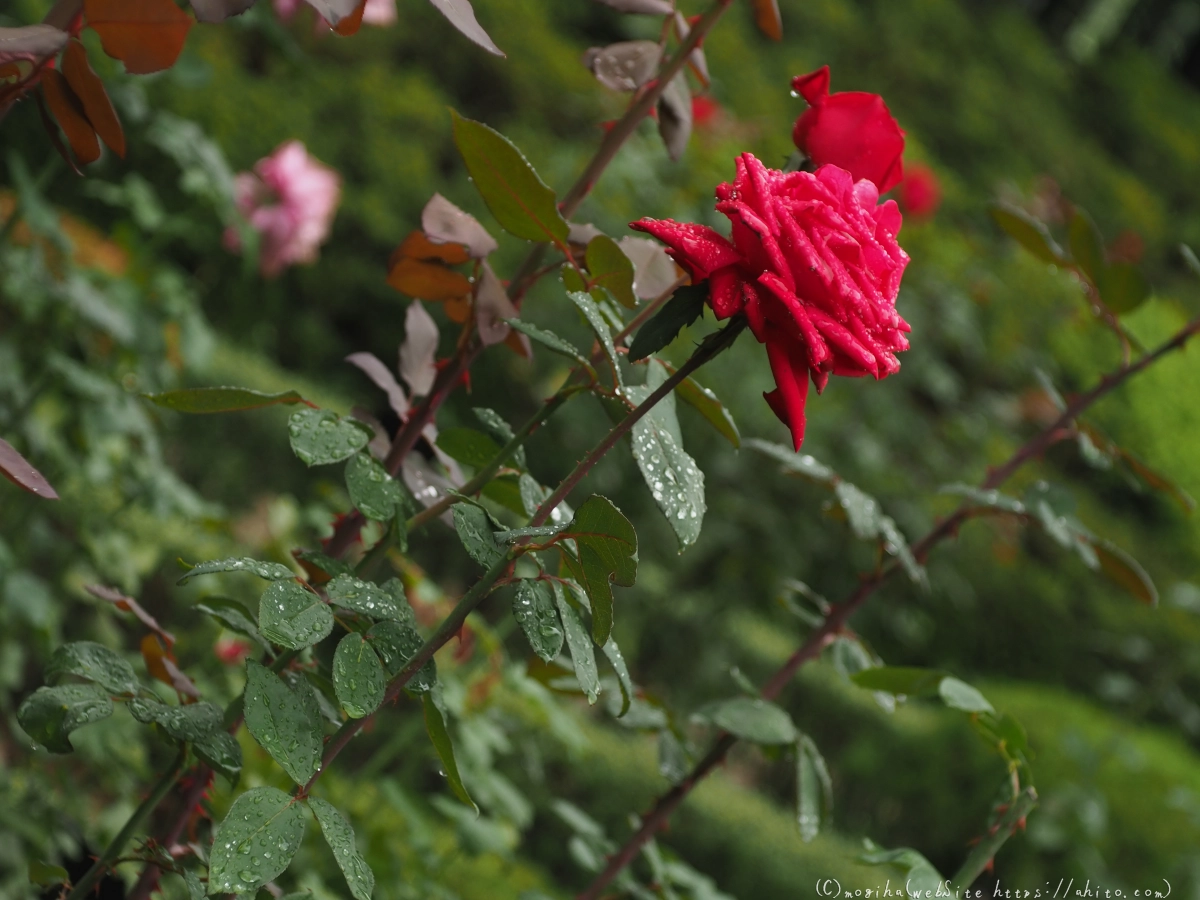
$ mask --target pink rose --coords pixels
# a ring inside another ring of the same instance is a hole
[[[256,163],[253,173],[238,173],[235,182],[235,201],[238,209],[252,228],[261,234],[260,265],[263,276],[275,277],[288,265],[316,260],[319,245],[327,238],[340,196],[340,180],[336,172],[310,157],[300,141],[291,141],[282,145],[270,156]],[[226,231],[226,243],[232,250],[240,247],[236,231]]]
[[[855,180],[868,179],[878,187],[880,193],[887,192],[901,180],[904,134],[879,95],[863,92],[829,92],[830,69],[826,66],[814,72],[793,79],[792,88],[811,105],[795,122],[793,136],[796,146],[818,166],[833,164],[849,171]]]
[[[754,336],[765,346],[778,389],[763,395],[773,410],[790,429],[797,451],[803,440],[809,378],[821,393],[831,374],[882,378],[899,370],[896,353],[908,349],[908,325],[895,310],[895,301],[908,257],[896,241],[902,218],[894,200],[878,204],[878,189],[867,179],[855,182],[848,171],[826,164],[815,173],[770,170],[748,152],[738,159],[735,182],[718,185],[716,208],[732,221],[732,242],[706,226],[646,218],[631,225],[664,241],[674,259],[690,273],[694,282],[710,280],[710,304],[719,320],[744,311]]]

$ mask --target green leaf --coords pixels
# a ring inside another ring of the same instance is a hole
[[[144,398],[160,406],[184,413],[205,414],[250,410],[278,404],[306,403],[303,397],[294,390],[274,394],[236,387],[210,387],[204,388],[182,389],[153,394],[142,394]]]
[[[193,607],[198,611],[209,615],[227,629],[243,635],[265,646],[270,646],[261,636],[250,612],[243,604],[231,599],[220,597],[207,597]]]
[[[939,493],[961,496],[977,506],[1015,515],[1022,516],[1026,514],[1026,507],[1021,501],[995,490],[981,490],[973,486],[955,483],[943,486],[939,489]]]
[[[859,861],[869,865],[894,867],[904,876],[907,895],[925,897],[925,892],[929,891],[928,897],[934,897],[940,887],[944,890],[944,879],[932,864],[917,851],[909,848],[903,848],[892,850],[884,850],[867,841],[868,851],[859,857]]]
[[[588,243],[586,251],[586,266],[593,284],[606,288],[625,308],[634,309],[638,303],[633,289],[634,267],[632,262],[613,239],[605,235],[598,235]]]
[[[825,762],[814,742],[806,734],[800,734],[796,744],[797,778],[797,820],[802,840],[808,843],[818,835],[822,818],[822,808],[827,816],[832,808],[832,781]]]
[[[548,663],[558,656],[561,651],[564,639],[564,633],[549,585],[545,581],[523,580],[518,583],[513,602],[513,614],[524,633],[536,655]]]
[[[240,745],[234,737],[225,730],[218,730],[193,744],[193,749],[198,757],[215,771],[227,778],[232,786],[236,786],[243,764],[243,759]]]
[[[176,583],[181,585],[198,576],[217,573],[236,572],[246,572],[267,580],[275,581],[296,578],[295,573],[287,566],[278,563],[266,562],[248,558],[228,558],[200,563],[192,567]]]
[[[129,709],[134,718],[143,723],[157,722],[173,739],[188,742],[199,742],[222,732],[224,714],[221,709],[212,703],[206,702],[176,706],[164,703],[155,698],[139,697],[129,701]]]
[[[472,559],[484,567],[489,568],[501,559],[506,551],[498,545],[494,537],[491,520],[485,511],[470,503],[458,503],[453,508],[453,519],[455,528],[460,540]]]
[[[1101,298],[1109,309],[1119,316],[1133,311],[1142,305],[1150,296],[1151,289],[1140,268],[1129,262],[1116,262],[1107,268],[1099,285]]]
[[[709,284],[705,282],[699,285],[692,285],[679,288],[660,310],[639,329],[629,349],[629,360],[633,362],[643,359],[662,349],[672,342],[683,328],[691,324],[702,315],[709,293]]]
[[[680,398],[698,411],[710,424],[736,448],[740,448],[741,444],[740,433],[731,414],[712,391],[699,384],[694,378],[687,377],[675,387],[675,391]]]
[[[259,625],[261,634],[273,643],[292,649],[302,649],[317,643],[329,635],[334,625],[333,616],[329,608],[319,596],[293,581],[275,581],[263,593],[260,600]]]
[[[568,601],[562,583],[552,582],[554,598],[564,629],[566,641],[570,651],[577,681],[591,704],[595,703],[601,691],[601,686],[593,646],[586,629],[577,611]]]
[[[41,687],[23,701],[18,710],[17,717],[22,728],[32,739],[54,753],[69,753],[74,750],[67,736],[77,728],[106,718],[113,713],[113,702],[100,686],[72,684],[53,687]]]
[[[518,149],[505,137],[486,125],[463,117],[452,110],[454,139],[477,189],[500,225],[516,237],[531,241],[566,243],[570,227],[559,211],[555,194],[540,178]]]
[[[472,411],[499,445],[506,445],[515,438],[515,433],[507,421],[496,412],[488,408],[476,407]],[[526,454],[524,446],[519,446],[514,452],[510,459],[516,468],[521,469],[527,468]]]
[[[940,684],[947,674],[942,671],[922,668],[880,666],[862,670],[850,676],[851,681],[863,688],[899,695],[912,696],[931,695],[937,691]]]
[[[401,483],[390,475],[379,463],[367,454],[358,453],[348,461],[345,471],[345,480],[351,503],[368,519],[383,522],[389,521],[395,517],[399,508],[405,507],[405,490]]]
[[[994,221],[1023,247],[1042,261],[1062,265],[1065,261],[1062,249],[1055,243],[1045,225],[1018,208],[1003,204],[991,207],[990,212]]]
[[[497,456],[502,446],[485,433],[469,428],[453,427],[440,431],[437,440],[437,446],[450,457],[477,470],[485,468]]]
[[[940,697],[948,707],[971,713],[995,713],[994,709],[988,700],[974,687],[952,676],[947,676],[939,682],[937,690]]]
[[[1181,243],[1178,247],[1180,253],[1187,267],[1195,276],[1200,277],[1200,259],[1192,249],[1188,245]]]
[[[294,690],[276,675],[253,660],[247,660],[247,681],[244,698],[244,712],[247,728],[255,739],[297,784],[304,785],[318,769],[321,757],[323,736],[319,710],[310,690]]]
[[[602,651],[612,666],[616,675],[622,698],[620,709],[616,716],[618,718],[624,717],[628,712],[633,701],[635,688],[625,660],[621,651],[614,639],[612,637],[601,647]]]
[[[1112,581],[1138,600],[1154,607],[1158,604],[1158,593],[1153,581],[1145,570],[1133,557],[1111,542],[1101,539],[1093,539],[1092,547],[1098,558],[1101,572]]]
[[[81,641],[66,644],[55,650],[47,664],[44,675],[47,682],[53,684],[66,675],[75,675],[104,687],[110,694],[124,695],[135,694],[139,686],[137,678],[131,665],[115,652],[95,642]]]
[[[296,456],[308,466],[330,464],[349,459],[369,444],[371,433],[368,429],[351,419],[344,419],[329,410],[305,408],[292,413],[288,427],[291,447]]]
[[[337,695],[342,707],[351,718],[361,718],[374,712],[382,703],[387,685],[387,679],[379,658],[363,635],[351,632],[344,636],[338,644],[333,661],[333,681]]]
[[[442,765],[442,772],[447,779],[454,794],[461,802],[478,812],[478,808],[472,800],[463,783],[458,769],[451,740],[442,712],[434,700],[433,691],[424,694],[422,700],[426,728]]]
[[[394,586],[390,581],[388,586],[399,590],[399,596],[373,583],[348,575],[340,575],[325,586],[326,593],[332,603],[378,620],[386,619],[409,623],[415,620],[414,614],[403,593],[403,588],[397,579]]]
[[[631,587],[636,580],[637,558],[637,537],[631,522],[606,498],[593,494],[580,507],[561,535],[575,540],[578,549],[577,574],[591,604],[593,637],[597,646],[604,646],[611,632],[613,617],[612,583]]]
[[[514,474],[506,474],[494,478],[485,485],[481,491],[482,496],[521,516],[526,515],[518,477]]]
[[[305,831],[305,818],[302,807],[295,799],[274,787],[258,787],[246,791],[234,801],[226,817],[214,833],[210,862],[208,894],[237,893],[253,894],[285,871],[299,848]]]
[[[381,659],[389,677],[394,678],[425,644],[424,640],[411,624],[392,621],[377,623],[367,634],[367,639]],[[435,660],[431,659],[412,676],[406,687],[411,693],[423,693],[432,689],[437,681]]]
[[[375,882],[374,873],[357,849],[355,836],[352,827],[343,814],[327,801],[309,797],[308,803],[318,822],[326,842],[332,851],[339,867],[355,900],[371,900]]]
[[[192,870],[184,869],[182,876],[187,892],[188,900],[204,900],[205,894],[204,887],[200,880],[198,875]]]
[[[699,538],[706,507],[704,488],[704,475],[692,457],[684,451],[676,413],[674,393],[670,393],[633,425],[631,437],[633,454],[653,498],[675,532],[682,552]],[[655,360],[649,362],[646,385],[626,388],[632,401],[641,405],[668,378],[666,369]]]
[[[50,864],[37,860],[31,860],[28,865],[28,878],[31,883],[44,887],[51,887],[67,882],[69,877],[67,870],[60,866]]]
[[[1068,228],[1068,244],[1073,259],[1095,286],[1100,286],[1104,278],[1107,265],[1103,239],[1096,225],[1088,215],[1081,210],[1076,210]]]
[[[786,474],[797,475],[826,486],[832,486],[840,480],[838,475],[830,468],[819,462],[812,455],[797,453],[787,447],[758,439],[748,439],[746,446],[772,458],[783,465]]]
[[[310,564],[332,578],[342,574],[353,574],[353,568],[345,562],[331,557],[319,551],[305,550],[295,551],[296,558]]]
[[[582,353],[568,341],[549,331],[515,318],[503,319],[509,326],[550,350],[556,353],[569,358],[585,366],[588,370],[592,370],[590,363]]]
[[[781,708],[765,700],[745,696],[706,704],[693,714],[693,720],[712,724],[742,739],[755,743],[769,745],[795,743],[799,735],[789,715]]]
[[[611,331],[599,308],[591,296],[583,292],[573,291],[568,293],[568,297],[579,308],[585,319],[599,341],[609,362],[617,373],[618,383],[620,379],[620,371]]]

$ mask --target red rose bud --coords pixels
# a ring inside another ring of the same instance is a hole
[[[877,187],[866,178],[855,182],[849,171],[826,164],[815,173],[770,170],[748,152],[738,159],[735,182],[718,185],[716,208],[732,221],[732,242],[707,226],[646,218],[630,225],[663,241],[676,262],[688,271],[694,282],[710,280],[710,305],[719,320],[743,311],[757,340],[765,345],[778,389],[763,395],[773,410],[790,429],[797,451],[803,442],[809,378],[821,392],[831,374],[882,378],[899,370],[896,353],[908,349],[908,325],[894,309],[900,282],[909,258],[895,240],[903,220],[894,200],[879,204]]]
[[[792,88],[811,105],[796,121],[793,133],[794,142],[818,167],[829,164],[836,165],[850,172],[855,181],[866,179],[874,183],[882,194],[901,181],[904,134],[879,95],[862,92],[829,93],[830,69],[826,66],[814,72],[793,78]]]
[[[940,207],[942,196],[940,183],[934,172],[926,166],[917,164],[908,168],[901,183],[899,196],[900,204],[907,214],[918,217],[929,217]]]
[[[708,95],[694,95],[692,99],[692,108],[693,122],[696,127],[701,128],[709,126],[721,111],[720,105]]]

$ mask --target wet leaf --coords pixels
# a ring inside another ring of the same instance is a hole
[[[261,595],[259,611],[259,629],[263,637],[278,645],[294,649],[302,649],[317,643],[329,635],[332,630],[334,622],[331,611],[318,595],[302,587],[294,581],[275,581]]]
[[[605,235],[599,235],[588,243],[586,253],[586,263],[590,278],[594,284],[607,290],[624,306],[631,309],[636,308],[637,300],[633,289],[634,269],[632,261],[623,253],[617,243]]]
[[[335,604],[378,620],[391,620],[403,622],[413,622],[415,617],[412,610],[409,606],[401,588],[399,596],[373,583],[359,579],[350,574],[342,574],[333,579],[325,588],[330,601]]]
[[[105,53],[123,62],[127,71],[133,74],[147,74],[171,67],[179,57],[193,20],[170,0],[84,0],[84,13],[88,25],[99,34]]]
[[[613,619],[612,583],[631,587],[636,580],[637,558],[637,538],[632,523],[606,498],[594,494],[582,504],[561,534],[574,540],[578,549],[576,574],[591,604],[593,637],[597,646],[603,646],[610,637]]]
[[[704,705],[691,716],[694,721],[709,723],[742,739],[755,743],[768,745],[795,743],[799,735],[790,717],[782,708],[762,699],[746,697],[737,697]]]
[[[387,681],[382,664],[364,636],[357,633],[349,633],[338,643],[333,662],[333,679],[335,690],[342,707],[351,718],[361,718],[374,712],[383,702]]]
[[[305,827],[305,817],[302,806],[293,798],[274,787],[257,787],[246,791],[234,801],[225,819],[215,830],[210,858],[208,895],[227,893],[252,894],[285,871],[302,843]]]
[[[452,113],[455,141],[478,190],[501,226],[518,238],[538,242],[556,241],[564,244],[568,237],[569,227],[559,211],[554,193],[541,179],[516,147],[502,135],[485,125]]]
[[[511,330],[506,320],[518,317],[519,313],[504,287],[487,262],[481,264],[481,273],[475,300],[476,323],[480,339],[485,347],[503,342],[509,337]],[[524,339],[524,343],[528,345],[528,339]],[[522,355],[530,356],[529,352]]]
[[[515,437],[515,433],[510,425],[496,412],[488,408],[476,407],[472,410],[477,418],[498,444],[506,445]],[[505,460],[506,464],[510,462],[518,468],[523,469],[527,467],[525,450],[524,446],[519,446],[513,453],[510,458]]]
[[[634,685],[625,660],[621,651],[611,636],[601,649],[616,673],[622,699],[619,711],[616,715],[619,719],[627,714],[634,698]]]
[[[674,286],[680,278],[681,271],[667,253],[662,244],[657,241],[642,237],[625,236],[617,244],[635,266],[634,291],[639,299],[655,299]]]
[[[473,429],[457,427],[451,427],[440,432],[437,439],[437,446],[453,459],[478,470],[487,466],[501,450],[501,446],[488,435]]]
[[[388,398],[390,408],[400,417],[406,417],[409,406],[409,402],[406,393],[392,372],[384,363],[371,353],[361,352],[348,355],[345,360],[359,369],[370,378],[372,382],[384,392]]]
[[[514,617],[520,626],[536,655],[544,661],[549,662],[556,658],[562,650],[564,633],[555,604],[552,591],[547,581],[523,580],[517,584],[512,608]]]
[[[129,711],[138,721],[146,724],[157,723],[174,739],[187,742],[203,741],[222,731],[223,711],[212,703],[204,702],[174,706],[152,697],[142,696],[131,699],[128,704]]]
[[[355,900],[371,900],[375,882],[372,870],[357,849],[354,831],[344,815],[331,804],[318,798],[308,798],[308,803],[318,822],[326,842],[332,851],[340,869]]]
[[[436,703],[431,690],[422,696],[424,717],[427,731],[442,765],[442,773],[447,779],[454,795],[465,805],[478,812],[478,808],[467,791],[458,769],[453,747],[443,714]]]
[[[367,518],[377,521],[387,522],[394,518],[399,510],[406,507],[405,489],[401,483],[387,473],[383,466],[367,454],[358,453],[346,464],[345,481],[352,504]]]
[[[466,247],[471,258],[484,259],[498,248],[498,243],[474,217],[459,208],[436,192],[422,211],[422,229],[429,240],[438,243],[454,243]]]
[[[620,370],[611,331],[609,326],[594,299],[588,294],[581,291],[569,291],[568,296],[579,309],[598,340],[617,377],[620,383]]]
[[[74,750],[67,736],[79,727],[107,718],[113,711],[113,702],[100,686],[72,684],[53,687],[41,687],[23,701],[18,710],[17,717],[22,729],[35,741],[53,753],[69,753]]]
[[[115,652],[100,644],[88,641],[66,643],[55,650],[45,668],[45,678],[48,683],[54,683],[66,675],[73,675],[95,683],[106,689],[110,694],[123,695],[135,694],[140,686],[131,665]]]
[[[584,365],[589,371],[593,368],[581,352],[566,340],[551,332],[529,323],[513,318],[505,320],[509,326],[550,350]]]
[[[323,734],[319,710],[310,690],[297,690],[290,687],[274,673],[252,660],[248,660],[244,707],[245,721],[248,729],[256,741],[284,770],[297,784],[304,785],[320,767]]]
[[[676,386],[675,391],[678,397],[698,411],[734,448],[740,448],[741,444],[740,433],[731,414],[714,393],[689,376]],[[674,374],[673,369],[668,366],[668,371]]]
[[[472,504],[463,502],[453,506],[453,519],[455,528],[460,540],[472,559],[486,568],[490,568],[504,556],[506,551],[498,545],[493,535],[493,527],[487,512]]]
[[[210,387],[174,390],[155,394],[143,394],[144,398],[160,406],[184,413],[207,414],[257,409],[272,405],[306,403],[304,399],[296,390],[270,394],[244,388],[230,387]]]
[[[675,291],[674,295],[639,329],[630,347],[629,360],[634,363],[662,349],[672,342],[683,328],[693,323],[702,315],[709,293],[708,284],[694,286],[684,286]]]
[[[252,574],[264,579],[274,581],[294,578],[295,574],[289,567],[279,563],[261,561],[249,558],[228,558],[200,563],[192,567],[176,583],[181,585],[198,576],[217,573],[240,572]]]
[[[595,703],[601,691],[601,685],[592,641],[578,613],[568,600],[562,583],[556,581],[551,583],[554,599],[564,631],[565,639],[570,652],[577,682],[590,703]]]
[[[235,787],[239,779],[243,761],[241,748],[236,739],[225,730],[217,730],[208,736],[193,743],[193,749],[198,757],[205,763],[228,780]]]
[[[672,161],[678,161],[685,151],[690,140],[693,126],[692,97],[685,72],[681,71],[671,80],[658,100],[658,129]]]
[[[329,410],[305,408],[292,413],[289,422],[290,444],[296,456],[308,466],[330,464],[348,459],[367,445],[372,436],[370,430],[351,419],[344,419]]]
[[[615,43],[604,47],[590,47],[584,54],[583,63],[602,85],[614,91],[633,92],[656,77],[662,57],[662,49],[657,42],[648,40],[636,40]]]
[[[676,533],[681,551],[695,542],[699,536],[706,510],[703,473],[682,446],[682,437],[676,415],[675,396],[673,391],[660,401],[632,427],[631,438],[634,457],[656,503]],[[646,385],[626,388],[630,399],[641,405],[668,377],[665,367],[653,359],[649,364]]]
[[[0,438],[0,473],[18,486],[29,492],[47,499],[58,499],[58,495],[46,479],[26,459],[4,440]]]
[[[797,820],[802,840],[808,842],[818,836],[823,809],[826,816],[832,808],[832,781],[826,764],[814,742],[806,734],[800,734],[796,744],[797,778]]]
[[[393,621],[386,621],[376,624],[367,634],[367,639],[382,661],[389,678],[394,678],[424,645],[424,640],[412,624]],[[410,692],[419,694],[431,690],[437,682],[435,661],[431,659],[414,674],[405,687]]]
[[[479,24],[469,0],[430,0],[431,4],[449,20],[459,31],[481,47],[498,56],[505,56]]]

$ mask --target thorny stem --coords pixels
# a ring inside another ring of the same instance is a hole
[[[163,849],[170,853],[170,848],[178,842],[193,812],[202,799],[208,784],[210,771],[207,766],[202,766],[196,771],[195,781],[183,800],[183,807],[172,826],[162,841]],[[161,876],[161,870],[158,865],[151,863],[142,872],[127,900],[147,900],[156,887]]]
[[[951,880],[951,887],[957,891],[969,887],[988,866],[995,854],[1017,828],[1023,827],[1024,819],[1037,803],[1038,797],[1036,790],[1030,786],[1019,793],[1004,812],[1001,818],[975,846],[966,860]]]
[[[186,748],[182,747],[169,768],[152,788],[150,793],[137,808],[108,846],[78,882],[73,887],[65,900],[82,900],[90,893],[112,862],[118,858],[124,846],[173,787],[181,776],[186,758]]]
[[[1200,318],[1192,321],[1156,349],[1102,377],[1096,387],[1072,400],[1058,418],[1015,451],[1005,463],[989,472],[980,487],[984,490],[996,489],[1027,462],[1045,452],[1077,417],[1103,397],[1169,353],[1183,346],[1200,331]],[[708,752],[680,782],[657,799],[649,812],[642,818],[640,827],[608,861],[605,867],[575,900],[596,900],[621,871],[634,860],[643,847],[665,826],[670,817],[696,785],[721,763],[739,739],[728,733],[722,733]],[[819,655],[827,644],[842,632],[848,619],[871,597],[878,588],[901,569],[895,562],[864,577],[852,593],[830,609],[822,623],[772,676],[759,692],[765,700],[775,700],[802,666]],[[913,555],[922,563],[938,543],[956,533],[959,526],[971,515],[971,503],[965,503],[912,546]],[[1034,804],[1037,795],[1027,798],[1024,792],[1014,801],[1015,805]],[[956,882],[972,874],[965,865],[955,877]]]

